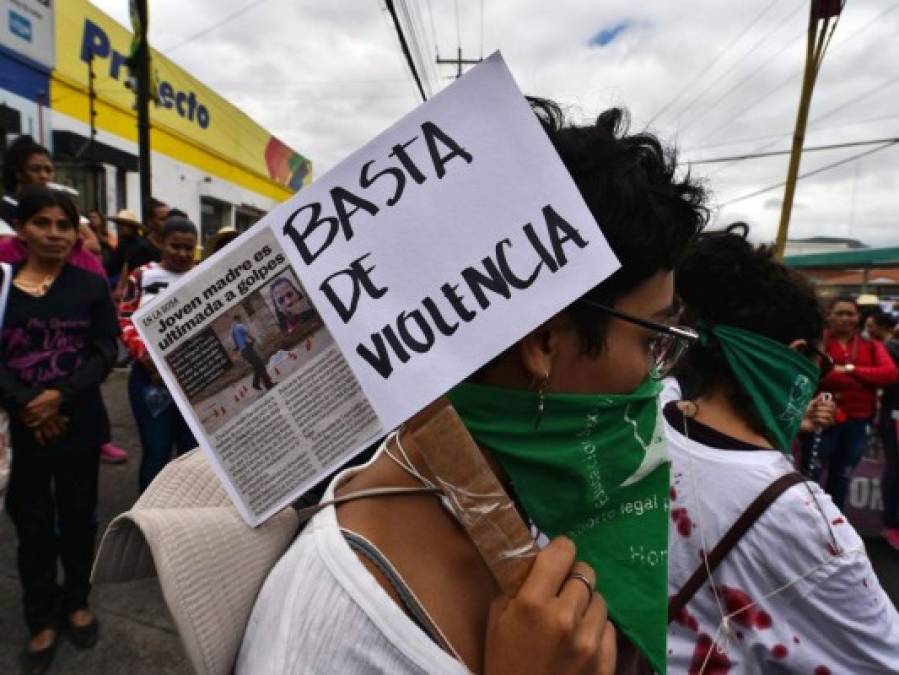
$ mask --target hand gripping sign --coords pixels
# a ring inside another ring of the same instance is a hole
[[[618,263],[555,150],[497,52],[259,221],[252,230],[197,268],[148,307],[135,314],[135,322],[171,391],[247,522],[257,524],[286,505],[380,435],[403,422],[615,271]]]

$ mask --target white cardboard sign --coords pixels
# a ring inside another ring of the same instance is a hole
[[[571,178],[498,53],[494,54],[451,86],[422,105],[266,217],[263,222],[272,227],[314,303],[355,374],[385,429],[399,424],[614,272],[619,265]]]

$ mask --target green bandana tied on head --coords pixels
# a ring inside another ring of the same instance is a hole
[[[756,333],[730,326],[700,322],[697,327],[704,345],[714,339],[719,345],[738,384],[750,398],[772,441],[779,450],[788,454],[808,405],[816,391],[820,370],[809,358],[781,343]]]
[[[658,399],[662,383],[649,378],[629,395],[545,394],[542,420],[538,429],[534,425],[538,402],[538,393],[464,383],[451,390],[449,398],[475,440],[490,450],[510,479],[517,499],[533,523],[550,538],[565,534],[576,543],[577,557],[593,566],[598,576],[597,589],[603,596],[616,626],[644,653],[658,672],[666,673],[668,504],[669,470]]]

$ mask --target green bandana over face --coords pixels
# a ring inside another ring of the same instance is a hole
[[[725,325],[701,323],[698,327],[702,339],[706,342],[712,339],[717,341],[739,385],[751,399],[758,414],[776,447],[788,454],[808,405],[815,393],[820,373],[818,367],[807,357],[781,343],[756,333]]]
[[[597,588],[607,602],[610,617],[662,674],[666,659],[668,510],[669,471],[658,399],[662,384],[649,378],[629,395],[547,394],[540,428],[534,426],[538,393],[463,383],[449,392],[449,398],[475,440],[489,449],[507,474],[526,514],[549,538],[565,534],[576,543],[578,558],[593,566],[598,576]]]

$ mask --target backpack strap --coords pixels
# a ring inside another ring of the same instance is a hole
[[[729,553],[758,519],[778,497],[791,487],[806,480],[804,476],[796,472],[791,472],[778,478],[759,494],[723,536],[711,552],[706,557],[706,562],[700,564],[678,593],[670,598],[668,605],[668,624],[672,621],[688,603]]]

